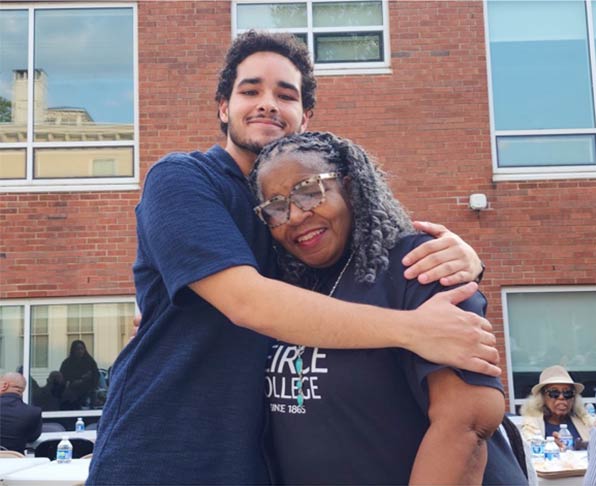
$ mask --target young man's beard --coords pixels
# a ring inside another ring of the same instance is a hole
[[[228,127],[228,130],[231,141],[238,147],[245,150],[258,155],[264,146],[264,144],[256,142],[249,140],[244,140],[237,136],[235,132],[232,128],[231,123]]]

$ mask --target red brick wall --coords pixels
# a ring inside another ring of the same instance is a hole
[[[390,1],[392,75],[319,77],[318,104],[310,128],[331,130],[360,142],[390,171],[394,191],[415,217],[444,223],[476,247],[488,266],[483,288],[490,301],[489,317],[497,330],[503,361],[505,356],[500,288],[505,285],[551,285],[596,284],[596,179],[528,182],[492,182],[492,174],[482,2]],[[135,256],[134,209],[139,193],[125,192],[0,195],[1,246],[0,251],[0,298],[121,294],[133,292],[130,268]],[[213,97],[217,72],[230,39],[230,5],[228,1],[138,2],[141,176],[155,160],[171,150],[205,149],[221,140]],[[477,191],[488,195],[490,210],[477,214],[467,208],[468,195]]]
[[[133,292],[131,281],[131,266],[136,250],[134,206],[139,195],[135,192],[118,193],[105,192],[101,193],[58,193],[0,194],[0,219],[1,231],[0,254],[0,299],[100,295],[125,295]]]

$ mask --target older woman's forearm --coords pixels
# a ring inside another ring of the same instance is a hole
[[[428,429],[417,453],[410,480],[411,485],[482,485],[482,479],[487,460],[487,449],[485,440],[479,437],[475,431],[469,429],[465,431],[455,427],[445,427],[440,424],[434,424]]]
[[[486,387],[469,385],[464,382],[451,370],[443,369],[428,376],[430,402],[429,411],[430,426],[418,450],[410,480],[410,484],[455,484],[480,485],[487,462],[487,449],[486,442],[501,422],[504,412],[504,399],[500,391]]]

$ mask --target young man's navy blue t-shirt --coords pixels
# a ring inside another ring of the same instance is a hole
[[[138,303],[144,319],[135,339],[125,347],[113,366],[108,400],[104,409],[87,485],[253,484],[268,482],[261,441],[264,417],[263,376],[270,339],[233,324],[223,315],[189,289],[187,285],[230,267],[249,264],[265,275],[273,275],[274,265],[269,233],[253,214],[254,200],[243,175],[232,158],[220,146],[203,153],[171,153],[151,168],[146,179],[142,198],[136,210],[137,219],[138,249],[134,272]]]
[[[411,470],[418,448],[428,427],[428,390],[425,377],[444,366],[433,364],[404,349],[346,350],[306,348],[303,357],[304,368],[302,389],[306,400],[303,408],[297,405],[295,384],[299,378],[293,365],[297,347],[280,343],[274,346],[269,356],[265,388],[270,407],[271,465],[276,484],[408,484]],[[415,309],[443,288],[439,284],[421,285],[415,280],[406,282],[401,258],[429,236],[407,236],[390,252],[390,268],[379,273],[373,285],[355,282],[352,265],[344,274],[334,296],[343,300],[396,309]],[[528,483],[507,443],[497,434],[489,442],[489,458],[482,484],[521,485]],[[464,381],[471,384],[503,389],[498,379],[470,372],[457,371]],[[328,293],[344,265],[345,259],[324,273],[321,293]],[[478,293],[460,305],[463,309],[484,315],[486,302],[482,294]]]

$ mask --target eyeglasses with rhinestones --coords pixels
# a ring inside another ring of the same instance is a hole
[[[565,390],[563,391],[555,389],[550,389],[543,392],[547,395],[552,399],[557,399],[562,395],[565,400],[569,400],[575,397],[575,391],[573,390]]]
[[[340,178],[341,172],[329,172],[312,176],[300,182],[293,186],[288,197],[277,195],[260,204],[253,209],[262,222],[267,225],[272,229],[282,225],[288,222],[290,218],[290,203],[294,204],[303,211],[310,211],[322,204],[325,200],[326,189],[322,181]]]

